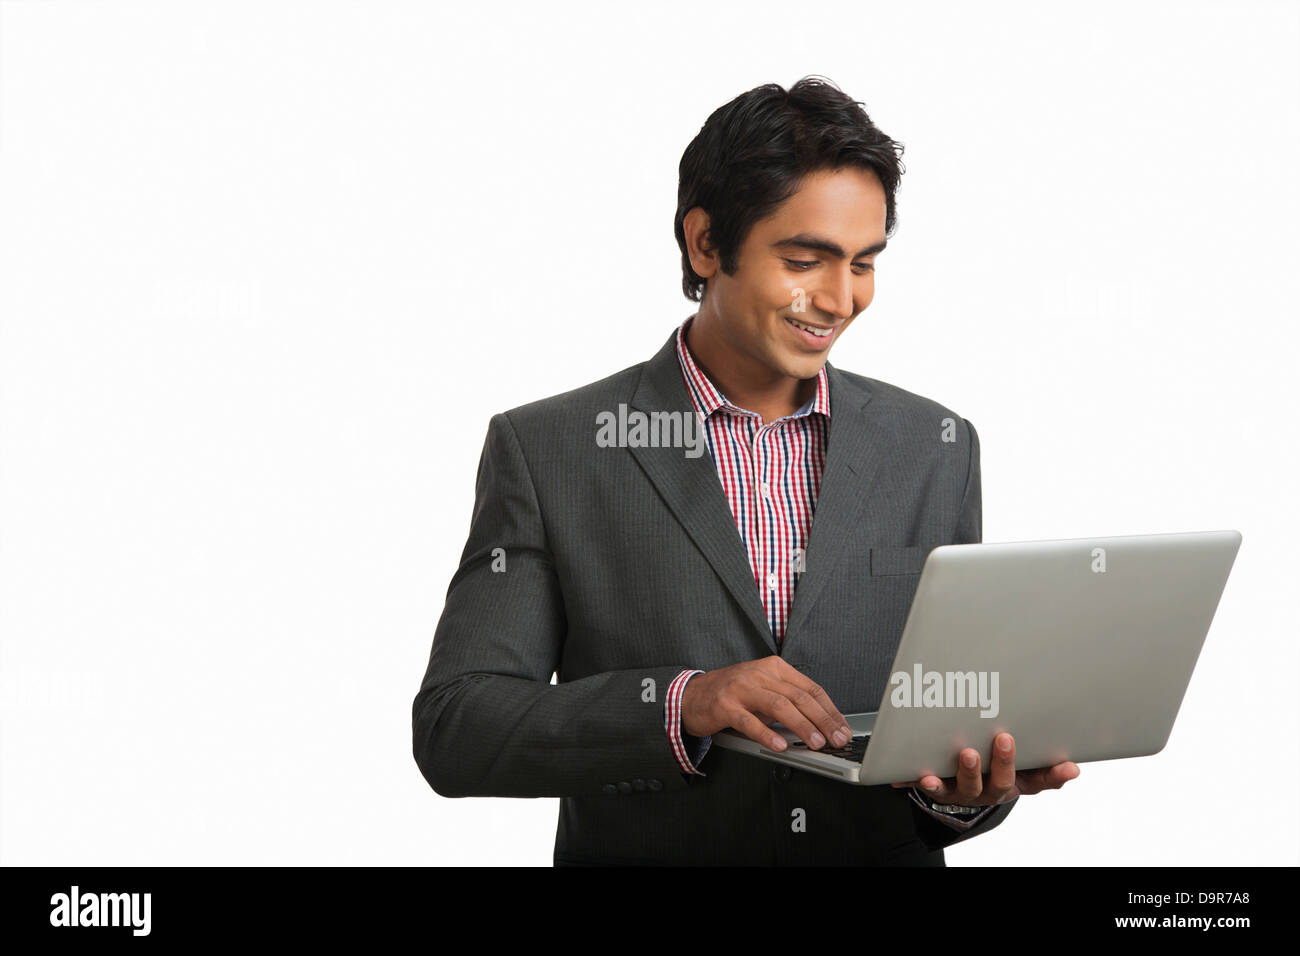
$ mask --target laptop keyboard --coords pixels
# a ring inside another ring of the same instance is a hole
[[[790,744],[791,749],[797,749],[837,757],[858,763],[862,761],[871,738],[869,734],[854,737],[848,745],[842,748],[837,748],[828,745],[818,750],[814,750],[801,740],[796,740]]]

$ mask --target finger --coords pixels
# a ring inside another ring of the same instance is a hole
[[[1064,762],[1053,767],[1017,772],[1017,789],[1023,794],[1035,794],[1047,789],[1060,789],[1065,783],[1079,775],[1080,771],[1077,765],[1072,762]]]
[[[1043,770],[1030,770],[1028,771],[1017,771],[1016,778],[1016,790],[1023,795],[1031,795],[1039,793],[1044,787]]]
[[[728,713],[731,728],[752,740],[777,752],[781,752],[788,748],[784,737],[774,731],[755,715],[747,710],[738,707]]]
[[[952,802],[969,805],[974,803],[981,796],[983,785],[980,767],[980,755],[972,748],[964,748],[958,756],[958,768],[956,780],[956,796]]]
[[[770,679],[769,687],[781,694],[787,699],[807,718],[815,724],[825,740],[831,741],[835,747],[844,747],[851,739],[851,735],[844,732],[842,719],[836,717],[828,712],[816,696],[794,683]]]
[[[957,790],[955,779],[943,779],[933,774],[923,775],[916,783],[916,787],[932,800],[938,803],[955,803]]]
[[[784,689],[797,690],[773,681],[773,685],[745,688],[739,699],[741,706],[750,710],[759,710],[776,718],[811,748],[818,749],[825,745],[827,739],[818,729],[817,725],[798,708],[785,694]]]
[[[835,729],[841,731],[847,736],[852,736],[853,732],[849,730],[849,723],[823,687],[809,676],[791,666],[780,658],[775,658],[781,663],[775,678],[799,688],[813,698],[837,725]]]
[[[1004,732],[996,735],[993,743],[988,782],[986,786],[985,796],[991,798],[1001,798],[1013,792],[1016,786],[1015,755],[1014,739],[1011,734]]]
[[[1046,787],[1053,789],[1059,789],[1066,783],[1078,777],[1081,771],[1077,764],[1068,761],[1054,766],[1047,771],[1047,780]]]
[[[851,738],[852,732],[844,715],[836,708],[829,695],[821,686],[781,658],[774,658],[778,663],[776,667],[776,677],[799,688],[813,697],[821,707],[837,725],[827,737],[832,737],[836,730],[845,737],[845,744]]]

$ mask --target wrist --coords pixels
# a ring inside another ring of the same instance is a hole
[[[701,739],[710,736],[709,730],[694,723],[694,710],[692,706],[693,694],[698,694],[700,685],[698,679],[706,675],[704,671],[699,671],[686,678],[683,684],[680,699],[680,727],[682,734]]]

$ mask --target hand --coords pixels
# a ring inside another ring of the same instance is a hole
[[[681,725],[685,732],[696,737],[708,736],[728,727],[774,751],[783,751],[788,747],[785,738],[768,727],[765,721],[780,721],[813,749],[820,749],[829,740],[837,747],[846,746],[853,736],[847,722],[822,688],[779,657],[772,656],[760,660],[744,662],[698,675],[689,680],[683,692]]]
[[[915,786],[937,803],[971,806],[995,805],[1011,801],[1022,795],[1032,795],[1048,789],[1058,789],[1080,774],[1078,764],[1067,761],[1048,768],[1019,771],[1014,770],[1015,746],[1011,733],[1001,733],[995,737],[991,770],[985,778],[980,775],[980,754],[972,748],[966,748],[959,753],[957,778],[942,779],[932,774],[908,783],[894,783],[893,788]]]

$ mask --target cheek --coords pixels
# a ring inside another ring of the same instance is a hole
[[[861,309],[865,309],[873,301],[875,289],[874,272],[868,277],[867,277],[858,291],[855,296]]]
[[[811,309],[812,287],[797,277],[793,277],[781,285],[780,290],[775,297],[774,301],[778,309],[799,312],[807,312]]]
[[[774,266],[770,269],[764,270],[761,275],[756,274],[750,288],[753,304],[761,309],[787,311],[795,298],[796,289],[808,290],[807,279],[784,268]]]

